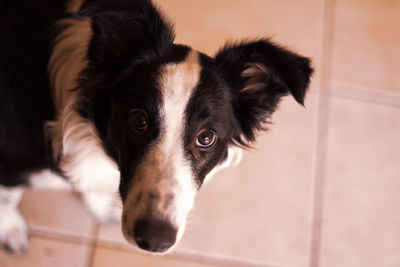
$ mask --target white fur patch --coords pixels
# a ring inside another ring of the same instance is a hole
[[[235,146],[232,146],[228,148],[228,155],[226,160],[212,169],[207,175],[204,180],[204,184],[208,183],[214,176],[217,173],[221,170],[225,169],[226,168],[235,166],[239,164],[242,158],[243,154],[243,149],[239,147]]]
[[[31,174],[29,178],[29,183],[33,188],[43,190],[53,190],[68,191],[72,190],[71,184],[66,181],[65,179],[48,169],[47,169],[37,172]]]
[[[201,69],[197,52],[191,51],[184,62],[177,64],[169,64],[162,70],[161,86],[163,98],[163,107],[161,108],[164,116],[163,120],[165,128],[159,143],[161,156],[164,160],[163,168],[163,172],[170,174],[170,177],[162,177],[161,182],[165,179],[170,179],[174,180],[174,185],[169,187],[165,187],[163,194],[173,194],[174,200],[168,210],[159,209],[163,212],[167,212],[170,219],[178,228],[177,240],[179,240],[183,234],[187,215],[192,207],[196,192],[196,188],[190,163],[185,159],[184,152],[184,137],[185,127],[187,123],[185,110],[196,86],[199,82]]]
[[[28,232],[26,224],[22,216],[17,208],[23,193],[23,188],[10,188],[4,187],[0,185],[0,246],[6,246],[12,253],[20,254],[27,250],[29,244],[28,241]]]
[[[83,198],[90,209],[100,221],[107,221],[119,213],[116,219],[120,216],[121,202],[118,197],[118,189],[120,177],[118,166],[105,152],[95,126],[88,120],[82,117],[77,111],[77,100],[79,96],[79,91],[72,91],[77,85],[78,76],[87,64],[86,56],[89,42],[92,35],[90,24],[90,19],[83,18],[70,18],[61,20],[59,24],[67,27],[56,39],[54,48],[49,64],[49,73],[54,92],[54,98],[59,120],[46,123],[46,132],[51,137],[53,151],[56,158],[60,163],[60,167],[69,179],[75,189],[83,194]]]
[[[186,121],[185,109],[199,80],[201,68],[198,61],[198,52],[191,51],[185,61],[177,64],[170,64],[162,66],[160,84],[163,100],[159,108],[161,112],[161,133],[159,139],[149,150],[140,163],[134,175],[137,182],[130,188],[124,209],[127,220],[123,227],[124,236],[131,242],[135,243],[128,233],[139,216],[144,214],[149,208],[154,209],[157,214],[168,220],[178,229],[177,242],[183,234],[187,216],[193,205],[196,189],[191,166],[184,156],[184,136]],[[156,192],[157,200],[151,200],[147,198],[132,210],[138,194],[146,196]]]
[[[83,198],[87,206],[96,217],[98,221],[105,223],[106,222],[118,222],[121,220],[122,208],[122,203],[118,191],[114,192],[110,192],[102,193],[83,192]]]
[[[62,135],[52,139],[62,143],[52,146],[59,147],[58,155],[60,168],[69,179],[75,189],[83,194],[83,198],[90,209],[100,221],[107,221],[119,218],[110,218],[111,214],[117,214],[120,216],[121,203],[117,204],[118,200],[118,189],[120,178],[120,174],[117,165],[105,152],[95,126],[88,120],[80,116],[76,110],[74,97],[70,97],[70,102],[66,107],[59,121],[52,123],[51,126],[52,132],[57,132]],[[99,201],[93,201],[96,197]],[[115,209],[119,210],[119,213]]]

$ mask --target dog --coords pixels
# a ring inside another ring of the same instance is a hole
[[[240,158],[240,152],[254,142],[259,131],[266,129],[266,124],[283,96],[291,94],[298,103],[303,105],[312,72],[311,61],[264,38],[227,43],[212,57],[181,44],[175,44],[173,26],[150,0],[1,0],[0,8],[0,156],[0,244],[14,253],[23,253],[28,247],[28,231],[23,218],[17,209],[24,186],[47,188],[71,189],[79,192],[91,212],[102,222],[120,220],[124,237],[132,245],[148,252],[161,253],[167,252],[177,244],[184,231],[186,219],[199,189],[216,171],[232,164]]]

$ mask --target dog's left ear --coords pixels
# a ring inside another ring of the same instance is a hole
[[[278,46],[265,39],[252,42],[245,42],[237,44],[228,44],[217,53],[215,57],[215,61],[229,87],[232,92],[232,104],[240,129],[234,137],[234,141],[243,144],[254,141],[258,131],[264,129],[263,125],[275,110],[281,98],[290,93],[299,104],[303,105],[304,99],[312,72],[309,59],[298,55],[284,48]]]

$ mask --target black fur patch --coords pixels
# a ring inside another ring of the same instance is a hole
[[[198,186],[201,185],[206,175],[222,160],[224,160],[227,152],[227,146],[237,127],[233,109],[231,103],[231,93],[213,59],[201,53],[200,60],[202,67],[199,83],[187,106],[186,113],[188,123],[186,127],[185,138],[185,147],[187,152],[187,156],[192,165]],[[202,129],[212,129],[217,135],[217,140],[215,144],[208,149],[199,149],[196,145],[196,140],[198,135]]]
[[[48,60],[50,55],[52,40],[57,30],[53,28],[54,22],[64,16],[63,1],[57,0],[0,0],[0,7],[0,135],[0,184],[10,186],[25,183],[25,173],[43,168],[56,168],[52,158],[52,154],[43,133],[43,129],[45,121],[54,119],[54,107],[52,102],[47,71]]]

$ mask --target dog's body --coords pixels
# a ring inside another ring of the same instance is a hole
[[[80,192],[92,212],[102,221],[122,218],[122,231],[127,240],[145,250],[162,253],[172,247],[183,234],[186,217],[193,204],[195,194],[206,179],[218,169],[225,167],[235,160],[237,148],[255,140],[256,133],[263,128],[263,124],[274,111],[281,97],[290,93],[302,104],[312,70],[309,60],[264,40],[227,45],[212,58],[183,45],[173,44],[174,36],[172,28],[148,0],[90,0],[82,1],[42,0],[3,0],[0,5],[0,244],[7,246],[14,252],[22,252],[27,246],[27,233],[25,223],[16,208],[22,193],[21,185],[44,187],[49,183],[64,188],[69,188],[62,181],[68,181],[74,190]],[[52,178],[59,173],[63,178]]]

